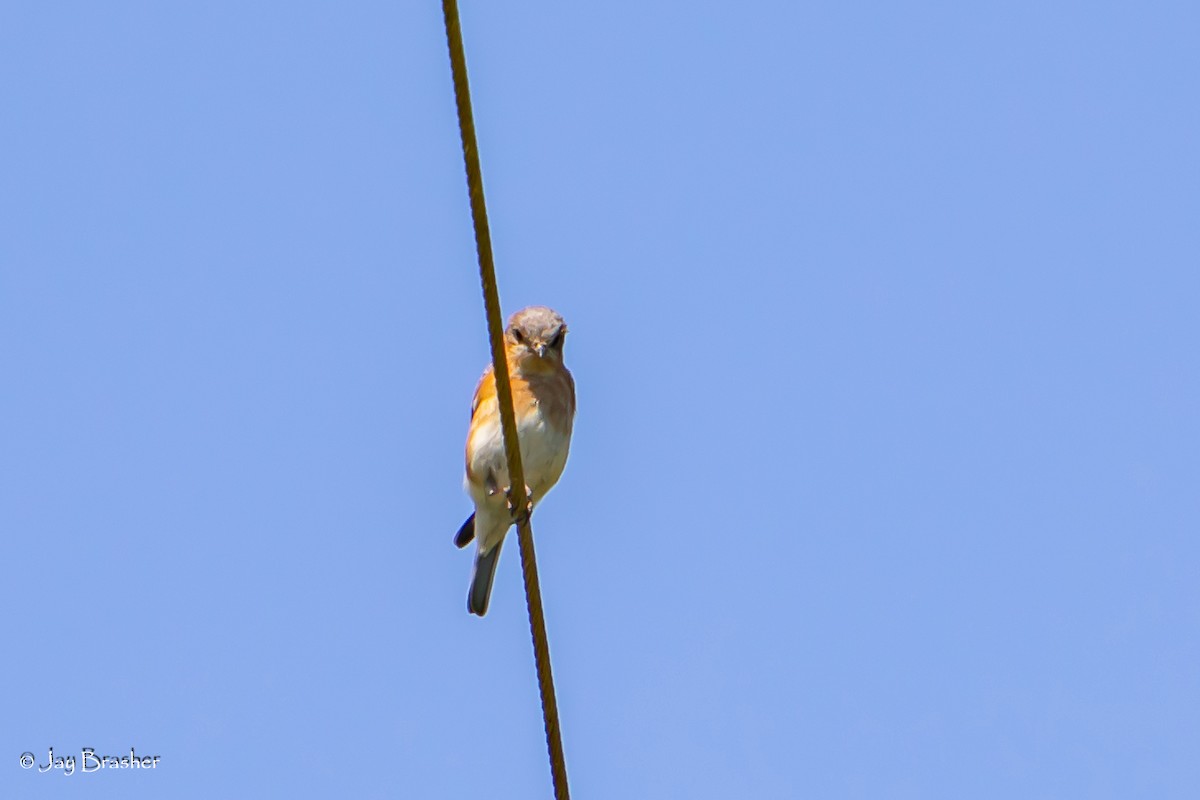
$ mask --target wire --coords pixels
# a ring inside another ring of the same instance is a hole
[[[518,508],[517,519],[518,535],[529,617],[555,796],[556,800],[570,800],[540,588],[538,580],[532,530],[524,496],[525,480],[520,456],[515,415],[503,338],[503,328],[473,115],[470,100],[466,61],[456,0],[442,0],[457,109],[492,356],[502,430],[510,476],[510,498]]]

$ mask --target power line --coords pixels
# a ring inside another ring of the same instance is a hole
[[[453,78],[457,109],[492,356],[502,430],[510,478],[509,500],[517,510],[516,519],[529,617],[555,795],[556,800],[569,800],[569,794],[540,588],[538,579],[532,531],[524,490],[525,483],[518,443],[517,429],[503,337],[503,324],[497,286],[469,88],[465,55],[456,0],[443,0],[443,10]]]

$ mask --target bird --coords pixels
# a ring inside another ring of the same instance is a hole
[[[513,400],[521,459],[526,485],[523,499],[517,500],[511,490],[503,440],[493,364],[488,366],[477,385],[471,409],[471,420],[466,443],[464,487],[476,508],[455,535],[454,544],[461,549],[474,540],[476,549],[468,596],[468,612],[481,617],[487,612],[495,572],[504,538],[520,512],[530,512],[561,477],[567,461],[576,406],[574,379],[562,360],[567,326],[561,315],[546,306],[531,306],[514,313],[509,319],[503,337]]]

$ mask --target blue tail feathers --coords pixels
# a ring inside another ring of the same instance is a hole
[[[468,594],[468,611],[472,614],[482,617],[486,614],[502,543],[501,541],[487,552],[480,552],[476,555],[470,588]]]

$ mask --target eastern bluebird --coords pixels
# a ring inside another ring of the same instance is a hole
[[[560,478],[567,460],[576,402],[573,378],[563,363],[563,348],[567,327],[562,317],[550,308],[533,305],[511,316],[505,331],[505,345],[527,498],[523,499],[530,511]],[[503,539],[514,520],[514,507],[510,504],[507,460],[503,442],[493,366],[487,367],[475,391],[466,446],[466,472],[464,485],[476,508],[459,530],[454,541],[460,549],[475,539],[477,547],[468,599],[468,612],[482,617],[486,612]]]

